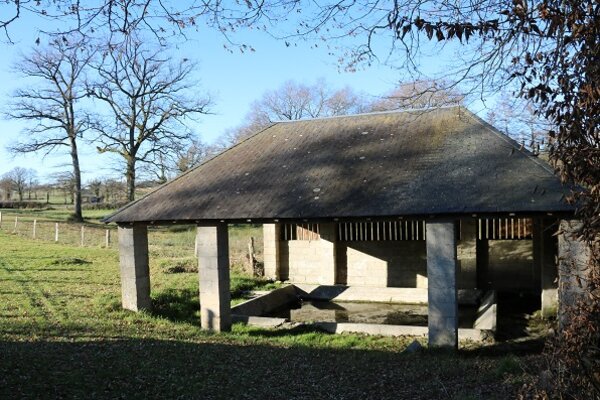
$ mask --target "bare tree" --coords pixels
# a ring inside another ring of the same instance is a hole
[[[13,187],[12,180],[4,176],[0,178],[0,190],[2,193],[2,199],[6,201],[10,201],[12,197]]]
[[[36,191],[40,191],[44,194],[44,196],[46,204],[50,204],[50,195],[53,191],[55,186],[51,183],[41,183],[43,184],[38,184],[36,187]],[[36,193],[36,198],[37,196],[37,192]]]
[[[102,181],[102,189],[101,193],[104,198],[105,202],[110,203],[117,204],[126,201],[126,188],[125,184],[121,181],[116,179],[110,178],[104,178]]]
[[[235,143],[264,128],[275,122],[283,120],[294,120],[352,114],[366,110],[366,101],[363,96],[355,93],[349,86],[334,91],[322,78],[312,85],[308,85],[291,81],[287,81],[279,88],[265,92],[260,99],[252,103],[250,111],[246,117],[246,123],[226,133],[228,143]]]
[[[63,23],[57,31],[45,31],[43,26],[39,27],[42,32],[61,35],[75,32],[88,35],[101,31],[103,35],[111,35],[125,36],[139,29],[148,29],[161,39],[176,33],[172,30],[181,32],[182,28],[189,25],[195,25],[194,19],[206,14],[210,9],[208,4],[199,4],[168,6],[159,0],[104,0],[92,3],[75,0],[12,0],[3,2],[0,6],[2,11],[0,19],[0,29],[4,31],[6,39],[12,43],[9,27],[24,15],[41,15],[46,20],[57,20]]]
[[[140,40],[133,40],[118,48],[108,48],[102,61],[94,65],[98,78],[88,86],[88,92],[91,96],[110,110],[110,117],[105,117],[102,123],[96,124],[95,129],[99,134],[97,138],[97,150],[102,153],[112,153],[121,157],[125,165],[124,172],[127,184],[128,200],[135,199],[136,172],[140,164],[156,165],[162,163],[161,159],[172,158],[181,145],[192,138],[191,132],[185,123],[199,114],[207,114],[210,103],[210,97],[199,95],[190,75],[196,66],[186,58],[175,64],[159,50],[149,50]]]
[[[169,40],[187,39],[187,32],[199,30],[203,26],[220,32],[223,36],[225,48],[231,52],[235,48],[243,52],[253,50],[250,44],[235,40],[236,32],[241,28],[254,25],[262,27],[264,16],[268,21],[284,20],[288,15],[296,13],[294,2],[250,0],[244,2],[200,1],[128,0],[102,0],[91,2],[83,2],[79,0],[6,0],[0,3],[0,31],[4,31],[4,39],[12,43],[10,26],[18,22],[22,17],[36,15],[41,16],[39,26],[32,27],[41,33],[55,37],[75,33],[108,41],[113,44],[122,43],[140,32],[145,31],[153,39],[162,44]],[[56,28],[56,24],[48,24],[48,20],[61,22]],[[52,30],[48,29],[48,25],[55,26]]]
[[[548,143],[548,133],[556,127],[549,121],[537,112],[533,103],[525,99],[512,97],[509,93],[501,93],[498,101],[493,109],[489,110],[486,116],[486,120],[522,145],[535,153],[546,150]]]
[[[258,121],[269,123],[282,120],[297,120],[305,118],[313,118],[348,114],[360,109],[362,105],[360,98],[348,87],[334,92],[322,78],[313,85],[307,85],[290,81],[285,82],[280,88],[265,92],[261,99],[252,104],[251,115]]]
[[[402,82],[395,89],[373,102],[368,108],[373,111],[384,111],[400,109],[418,109],[433,108],[461,104],[465,98],[460,92],[453,83],[445,81],[426,80]]]
[[[88,117],[79,105],[86,94],[83,84],[84,73],[94,53],[86,50],[85,44],[78,40],[71,42],[67,36],[53,41],[47,48],[34,49],[31,54],[24,56],[15,67],[23,76],[36,79],[36,85],[17,91],[8,112],[10,118],[32,121],[23,131],[27,137],[24,141],[12,146],[10,150],[20,153],[38,152],[42,151],[46,154],[61,148],[68,148],[71,159],[72,172],[75,186],[74,219],[82,221],[81,200],[81,175],[78,148],[78,141],[88,127]]]
[[[32,200],[32,192],[34,192],[34,196],[37,201],[37,194],[36,190],[39,182],[37,178],[37,173],[36,171],[32,169],[28,169],[27,172],[27,184],[28,200]]]
[[[89,190],[93,193],[96,198],[100,198],[103,184],[101,180],[99,179],[94,179],[88,183],[88,186]]]
[[[186,148],[181,150],[177,155],[176,165],[175,165],[177,173],[183,173],[201,163],[215,154],[215,147],[207,145],[197,138],[193,138],[191,144]]]
[[[25,168],[20,167],[16,167],[4,174],[3,178],[7,180],[10,184],[11,191],[16,191],[19,197],[19,201],[22,202],[24,197],[24,193],[26,189],[28,181],[29,174],[29,170]]]
[[[75,178],[72,172],[65,171],[53,174],[54,180],[54,188],[58,190],[62,193],[64,200],[64,204],[73,204],[76,199]]]

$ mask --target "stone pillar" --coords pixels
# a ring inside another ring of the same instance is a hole
[[[197,237],[198,251],[201,324],[203,329],[219,332],[231,330],[230,289],[228,233],[227,224],[221,223],[215,226],[203,227],[197,227]]]
[[[275,280],[281,280],[280,269],[280,224],[263,224],[263,243],[264,247],[263,252],[265,277]]]
[[[143,310],[149,310],[151,307],[148,250],[148,244],[147,227],[143,225],[136,225],[132,226],[119,226],[118,230],[120,263],[121,285],[122,289],[122,305],[124,309],[136,311]]]
[[[533,255],[534,269],[536,273],[536,278],[539,277],[541,296],[541,313],[543,318],[555,317],[557,314],[557,304],[558,300],[557,287],[556,281],[558,273],[556,262],[557,246],[557,240],[554,234],[557,229],[552,220],[540,218],[535,218],[533,226]]]
[[[457,275],[457,261],[456,228],[454,221],[435,221],[426,223],[427,272],[428,276],[428,339],[430,347],[458,347],[458,319],[456,279]]]
[[[587,280],[588,274],[587,267],[590,256],[590,250],[586,243],[579,240],[574,236],[574,232],[579,228],[581,223],[575,220],[561,220],[559,230],[560,234],[558,240],[558,258],[559,262],[558,269],[559,276],[558,305],[558,312],[559,324],[561,327],[569,323],[569,308],[576,304],[580,300],[584,299],[584,295],[587,284]]]
[[[336,259],[337,225],[336,223],[319,223],[320,243],[321,265],[319,279],[318,283],[324,285],[334,285],[336,282]]]

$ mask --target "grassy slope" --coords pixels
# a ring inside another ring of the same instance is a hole
[[[383,338],[354,335],[331,335],[302,328],[275,330],[262,330],[236,325],[230,334],[213,335],[199,330],[196,274],[167,274],[157,265],[152,265],[153,298],[155,309],[154,313],[134,313],[122,311],[119,306],[118,254],[114,250],[70,247],[28,240],[0,232],[0,398],[68,397],[73,398],[251,398],[357,398],[453,398],[464,399],[513,397],[524,376],[521,366],[537,362],[537,356],[515,357],[498,357],[475,351],[467,351],[458,355],[427,353],[408,355],[399,354],[411,340],[404,338]],[[237,294],[257,283],[235,276],[232,291]]]

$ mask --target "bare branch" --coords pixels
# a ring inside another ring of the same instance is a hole
[[[107,106],[111,113],[103,117],[103,123],[95,124],[94,128],[98,134],[98,151],[115,153],[121,156],[126,166],[125,174],[128,186],[128,199],[133,200],[135,193],[136,164],[155,161],[160,169],[164,160],[171,159],[183,145],[191,140],[192,134],[186,123],[198,115],[207,114],[211,101],[208,96],[198,96],[194,83],[190,79],[190,75],[194,68],[194,64],[186,60],[176,65],[159,50],[154,50],[146,46],[139,40],[130,40],[125,45],[116,47],[110,46],[106,49],[104,58],[93,66],[99,79],[87,86],[88,93],[98,102]],[[161,159],[157,161],[158,154]]]
[[[12,151],[21,153],[42,151],[46,154],[64,147],[69,148],[75,180],[75,219],[82,219],[81,210],[81,181],[77,141],[88,128],[88,119],[85,112],[78,108],[79,102],[86,94],[82,81],[85,71],[94,54],[86,49],[85,44],[74,37],[66,38],[54,40],[48,47],[34,50],[23,58],[15,68],[24,76],[37,79],[38,84],[34,87],[24,88],[16,91],[6,113],[9,118],[31,121],[24,130],[27,139],[10,147]]]

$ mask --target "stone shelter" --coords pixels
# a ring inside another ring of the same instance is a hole
[[[391,298],[406,292],[428,303],[429,345],[457,346],[457,300],[460,289],[528,290],[540,295],[544,315],[556,313],[558,242],[572,240],[564,234],[556,235],[561,222],[567,228],[575,209],[563,200],[567,191],[544,161],[460,105],[434,109],[385,112],[276,123],[117,211],[105,221],[118,223],[123,307],[132,311],[150,307],[147,226],[176,223],[197,225],[202,328],[218,331],[230,329],[231,319],[229,287],[228,223],[264,223],[264,263],[266,276],[295,283],[379,288]]]

